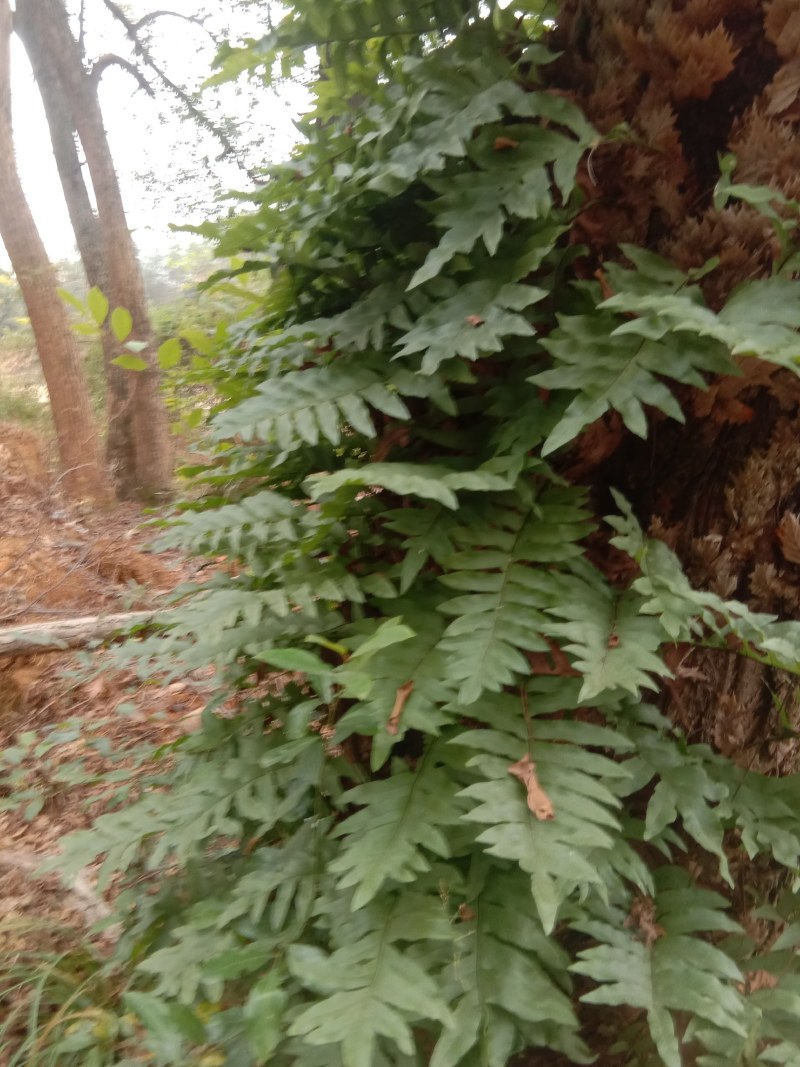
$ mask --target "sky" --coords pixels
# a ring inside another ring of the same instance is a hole
[[[214,162],[221,149],[215,141],[199,132],[192,122],[180,122],[166,97],[154,101],[138,88],[132,76],[118,67],[109,67],[100,81],[100,100],[131,229],[142,254],[151,255],[175,247],[177,238],[169,230],[169,222],[201,221],[213,207],[217,189],[250,187],[243,171],[235,165]],[[46,247],[53,260],[76,258],[75,244],[57,176],[43,110],[23,47],[12,39],[12,112],[18,168],[28,200]],[[284,90],[278,97],[262,89],[223,87],[209,102],[234,118],[245,143],[264,139],[263,148],[251,152],[251,159],[259,163],[285,158],[297,136],[292,122],[304,107],[302,90]],[[194,90],[210,72],[216,46],[200,28],[177,18],[162,18],[153,24],[152,50],[173,81]],[[130,59],[124,36],[98,0],[88,0],[87,51],[91,56],[114,52]],[[244,7],[238,12],[232,5],[212,2],[219,11],[206,23],[217,31],[233,17],[233,37],[263,34],[265,5]],[[169,10],[195,15],[201,0],[170,0]],[[133,19],[162,5],[136,0],[124,6]],[[0,243],[0,260],[5,267],[8,261]]]

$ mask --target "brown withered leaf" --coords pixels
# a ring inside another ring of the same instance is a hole
[[[633,900],[630,912],[622,925],[627,928],[633,929],[641,941],[649,948],[667,932],[656,920],[655,902],[652,898],[645,896],[638,896]]]
[[[779,979],[773,974],[764,970],[757,970],[747,974],[746,979],[745,988],[741,991],[749,993],[753,993],[761,989],[774,989],[778,984]]]
[[[509,767],[509,773],[520,780],[526,786],[527,796],[527,805],[538,821],[548,821],[555,818],[555,810],[551,800],[539,783],[535,766],[528,753],[518,761]]]
[[[393,736],[397,735],[402,714],[406,703],[413,690],[414,686],[413,680],[410,680],[397,688],[395,700],[389,719],[386,726],[387,733]]]
[[[404,447],[408,445],[410,439],[408,426],[401,424],[387,426],[378,441],[372,455],[372,462],[382,462],[396,446]]]
[[[614,294],[613,290],[608,280],[606,275],[602,269],[598,268],[594,273],[595,278],[597,279],[600,285],[602,295],[604,300],[610,299]]]
[[[781,115],[792,107],[800,94],[800,59],[796,58],[791,60],[782,66],[765,92],[768,101],[765,112],[770,115]]]
[[[792,513],[787,511],[783,516],[777,530],[777,535],[783,556],[788,562],[800,564],[800,519]]]
[[[800,13],[795,0],[773,0],[766,7],[764,26],[767,39],[775,45],[779,56],[784,59],[793,57],[800,53]]]

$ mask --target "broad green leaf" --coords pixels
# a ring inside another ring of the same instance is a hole
[[[98,287],[92,287],[87,294],[87,307],[95,323],[100,326],[104,323],[109,309],[109,301],[103,292]]]
[[[267,1063],[281,1040],[283,1033],[283,1017],[288,1001],[288,996],[285,990],[280,987],[280,976],[276,971],[272,971],[252,987],[243,1008],[246,1037],[258,1064]]]
[[[63,288],[58,288],[57,292],[60,298],[67,303],[82,315],[88,314],[89,310],[86,304],[79,299],[76,295]]]
[[[147,361],[133,354],[129,355],[124,354],[113,359],[112,363],[127,370],[134,371],[142,371],[147,369],[148,365]]]
[[[112,331],[116,339],[120,342],[125,342],[130,335],[133,324],[132,317],[129,311],[123,307],[115,307],[111,313],[110,322]]]
[[[312,674],[328,674],[333,668],[312,653],[302,649],[283,648],[261,649],[254,657],[281,670],[302,672]]]
[[[204,1044],[206,1039],[205,1028],[195,1014],[187,1006],[168,1002],[146,993],[129,991],[122,994],[127,1009],[137,1016],[147,1032],[148,1043],[160,1061],[166,1065],[180,1062],[187,1041],[196,1045]]]
[[[180,340],[177,338],[170,338],[159,346],[157,354],[158,362],[162,370],[167,370],[179,364],[182,358],[182,349]]]

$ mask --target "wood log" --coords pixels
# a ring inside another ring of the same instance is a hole
[[[141,611],[87,616],[14,626],[0,627],[0,656],[25,653],[31,654],[38,651],[68,649],[82,646],[93,640],[105,640],[137,624],[141,625],[154,619],[159,612],[153,611]]]

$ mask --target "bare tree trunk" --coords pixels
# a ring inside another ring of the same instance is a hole
[[[159,394],[159,376],[142,276],[128,225],[100,109],[95,80],[84,70],[80,49],[71,32],[66,11],[61,0],[18,0],[15,24],[30,56],[54,135],[54,146],[66,171],[67,183],[65,189],[81,251],[88,275],[99,278],[113,305],[125,306],[133,318],[132,338],[149,344],[140,354],[149,364],[147,371],[127,372],[124,386],[117,367],[110,373],[109,390],[112,406],[112,444],[121,494],[151,499],[170,493],[172,485],[172,452],[166,412]],[[94,226],[88,227],[85,184],[81,194],[72,176],[77,155],[68,152],[63,133],[65,124],[77,131],[86,159],[97,208]]]
[[[101,502],[111,500],[111,486],[102,461],[98,432],[94,422],[85,372],[63,307],[57,293],[57,279],[29,209],[16,169],[11,118],[10,69],[10,40],[12,16],[7,0],[0,0],[0,233],[25,301],[50,398],[65,486],[71,496]]]
[[[110,284],[105,266],[99,222],[92,206],[82,172],[82,166],[76,143],[74,125],[54,70],[36,48],[29,19],[24,16],[28,9],[24,8],[15,22],[15,29],[26,47],[43,103],[55,159],[72,227],[89,285],[109,294]],[[100,334],[106,389],[106,461],[113,474],[119,496],[124,499],[135,496],[137,481],[134,465],[135,450],[132,441],[132,429],[130,393],[131,389],[130,374],[111,362],[119,353],[117,344],[107,323]]]
[[[716,210],[711,195],[720,176],[719,154],[735,153],[737,182],[768,183],[791,198],[800,194],[800,118],[792,96],[778,92],[798,63],[796,43],[782,33],[788,5],[752,3],[687,4],[679,0],[662,0],[656,6],[637,0],[562,0],[552,43],[563,55],[547,73],[551,86],[575,98],[602,134],[625,123],[632,135],[599,143],[581,180],[586,199],[572,238],[589,249],[583,265],[587,278],[595,275],[606,258],[619,258],[620,241],[651,248],[684,269],[697,268],[716,255],[720,264],[703,281],[707,301],[718,309],[741,280],[769,274],[782,253],[768,221],[744,203]],[[653,415],[658,448],[618,434],[616,451],[589,475],[600,493],[609,484],[627,492],[645,526],[676,549],[695,583],[784,618],[797,618],[800,608],[799,569],[782,556],[778,528],[786,515],[800,514],[797,471],[800,466],[800,390],[796,376],[749,359],[741,377],[718,380],[707,393],[686,389],[682,397],[686,426]],[[670,714],[693,740],[706,741],[741,764],[773,772],[797,769],[800,748],[786,736],[779,710],[783,708],[795,726],[800,716],[795,688],[779,673],[736,655],[696,650],[665,698]]]

